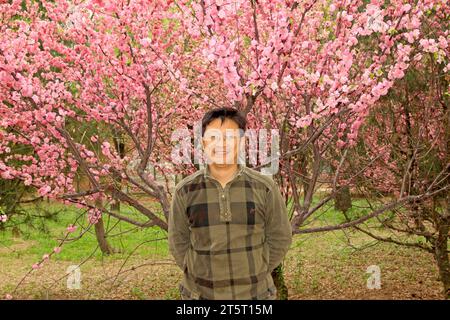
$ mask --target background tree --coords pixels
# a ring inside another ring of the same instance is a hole
[[[358,142],[358,147],[351,151],[352,163],[351,170],[372,158],[382,150],[381,155],[355,183],[357,187],[371,205],[386,201],[387,196],[404,197],[413,196],[417,198],[378,220],[377,225],[360,226],[355,228],[379,240],[420,249],[432,254],[436,262],[444,290],[444,297],[450,298],[449,232],[450,228],[449,193],[436,192],[443,188],[449,188],[450,164],[449,148],[450,144],[449,81],[448,49],[449,11],[436,11],[434,19],[426,18],[426,33],[434,38],[421,41],[415,49],[413,58],[404,78],[396,83],[387,96],[383,98],[371,114],[370,119],[364,127],[363,139]],[[429,197],[419,197],[427,193]],[[392,231],[386,235],[386,230]]]

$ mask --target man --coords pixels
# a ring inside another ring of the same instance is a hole
[[[169,248],[177,264],[185,274],[179,288],[182,299],[275,299],[277,292],[270,272],[280,264],[292,242],[292,231],[289,221],[285,204],[278,187],[272,178],[264,175],[238,162],[239,149],[245,146],[244,132],[246,127],[246,119],[238,110],[231,108],[219,108],[207,112],[202,119],[202,146],[207,158],[207,163],[204,168],[185,178],[176,185],[171,205],[168,228]]]

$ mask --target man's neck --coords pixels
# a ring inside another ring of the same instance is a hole
[[[228,181],[230,181],[239,168],[237,163],[231,164],[224,164],[210,163],[212,164],[207,164],[210,172],[211,176],[217,180],[224,186],[226,185]]]

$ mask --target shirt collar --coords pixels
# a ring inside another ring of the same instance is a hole
[[[238,170],[237,170],[232,178],[233,179],[242,175],[243,172],[245,167],[243,164],[238,163]],[[205,163],[203,174],[205,178],[210,177],[212,177],[210,171],[209,165]]]

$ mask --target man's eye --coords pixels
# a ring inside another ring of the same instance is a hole
[[[216,140],[216,137],[214,136],[207,136],[209,137],[205,137],[205,140],[209,142],[212,142]]]

